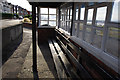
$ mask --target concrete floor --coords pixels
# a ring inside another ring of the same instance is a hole
[[[11,52],[11,54],[5,62],[4,60],[4,64],[2,66],[2,77],[5,78],[33,78],[35,77],[32,70],[32,45],[31,47],[32,43],[32,30],[28,28],[23,28],[23,39],[21,43],[16,47],[14,49],[12,54]],[[38,74],[35,74],[40,78],[57,78],[56,70],[55,69],[51,54],[47,43],[37,46],[37,62],[38,62],[37,64]],[[11,51],[10,47],[12,48],[16,45],[14,44],[15,45],[10,45],[9,50],[6,51],[10,53]]]

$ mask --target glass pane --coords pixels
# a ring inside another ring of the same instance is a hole
[[[106,13],[107,7],[99,7],[101,8],[97,8],[97,12],[96,21],[96,25],[99,27],[104,27],[105,17],[106,19]],[[101,14],[102,14],[102,15],[101,16]]]
[[[103,31],[101,30],[94,30],[94,33],[92,45],[93,45],[98,48],[101,48],[101,44],[103,35]]]
[[[54,8],[49,8],[49,14],[56,14],[56,9]]]
[[[83,27],[83,23],[80,23],[79,26],[79,38],[82,38],[82,33]]]
[[[84,6],[82,9],[81,7],[80,19],[80,20],[84,20],[85,8]]]
[[[80,31],[83,30],[83,23],[80,23]]]
[[[78,20],[78,11],[79,11],[78,7],[76,7],[76,20]]]
[[[56,20],[56,15],[49,15],[49,20]]]
[[[110,26],[107,40],[106,47],[106,52],[107,52],[117,57],[118,57],[118,52],[120,52],[120,46],[119,48],[120,40],[120,28],[117,28],[111,27]]]
[[[48,15],[41,15],[41,20],[48,20]]]
[[[72,20],[72,16],[70,16],[70,20]]]
[[[67,11],[67,15],[69,15],[69,8]]]
[[[76,36],[77,32],[77,27],[78,23],[75,23],[75,33],[74,33]]]
[[[119,22],[120,24],[120,19],[118,17],[118,13],[120,13],[120,10],[118,10],[118,6],[119,4],[118,3],[120,2],[114,2],[113,9],[112,10],[112,14],[111,21],[114,22]]]
[[[41,15],[42,14],[48,14],[48,8],[40,8]]]
[[[47,21],[41,21],[41,25],[43,25],[47,24]]]
[[[72,9],[70,9],[70,14],[72,17]]]
[[[90,38],[91,32],[91,28],[86,28],[85,35],[85,41],[89,43],[90,43]]]
[[[56,21],[49,21],[49,25],[52,26],[56,26]]]
[[[92,24],[93,13],[93,9],[89,9],[88,12],[87,20],[87,24],[90,25]]]
[[[67,20],[69,20],[69,15],[70,17],[69,13],[69,9],[68,8],[67,15]]]
[[[69,26],[69,22],[67,21],[66,23],[68,24],[65,26]]]

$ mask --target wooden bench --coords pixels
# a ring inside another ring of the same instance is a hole
[[[89,53],[83,48],[78,45],[70,40],[67,36],[62,33],[58,30],[55,30],[55,36],[56,34],[55,38],[48,41],[49,45],[53,58],[57,72],[58,76],[59,79],[64,78],[83,80],[89,79],[90,80],[100,80],[109,79],[114,80],[119,79],[118,74],[113,72],[112,70],[96,58]]]
[[[59,43],[61,43],[61,46],[59,46],[58,42],[55,42],[57,41],[53,39],[48,41],[49,45],[53,58],[55,65],[55,66],[58,76],[59,79],[64,78],[74,79],[78,80],[82,80],[91,79],[92,80],[92,78],[88,73],[78,61],[72,54],[69,50],[66,50],[68,49],[64,46],[63,45],[61,41],[59,39]],[[71,59],[74,64],[74,66],[73,65],[69,60],[68,57]],[[66,51],[65,53],[63,50],[63,49]],[[77,71],[78,69],[79,73],[77,73]],[[75,69],[74,67],[75,65],[76,67]],[[58,38],[57,35],[56,38]],[[63,48],[60,47],[63,46]]]
[[[118,74],[116,73],[110,68],[104,64],[90,53],[88,53],[85,49],[78,45],[73,41],[72,42],[69,38],[69,36],[67,36],[62,33],[58,30],[56,30],[56,40],[58,44],[59,45],[66,56],[68,60],[72,66],[73,67],[75,68],[75,71],[80,78],[84,80],[85,79],[93,79],[97,80],[100,79],[98,80],[109,79],[115,80],[119,79]]]

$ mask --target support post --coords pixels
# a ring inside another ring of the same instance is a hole
[[[72,4],[72,16],[71,25],[70,34],[72,37],[72,32],[73,26],[74,22],[73,24],[74,18],[74,1]]]
[[[58,9],[58,28],[62,27],[61,26],[60,17],[61,19],[61,15],[60,6]]]
[[[37,72],[37,55],[35,54],[37,53],[36,49],[37,51],[36,46],[36,6],[34,5],[32,5],[32,40],[33,54],[33,71],[36,72]]]
[[[37,23],[37,28],[39,25],[39,17],[40,15],[39,14],[40,10],[38,6],[37,9],[37,20],[38,18]]]

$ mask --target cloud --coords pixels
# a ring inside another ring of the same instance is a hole
[[[27,0],[19,0],[21,1],[15,0],[6,0],[9,2],[15,5],[21,6],[22,7],[30,11],[32,11],[32,7],[31,6]]]

